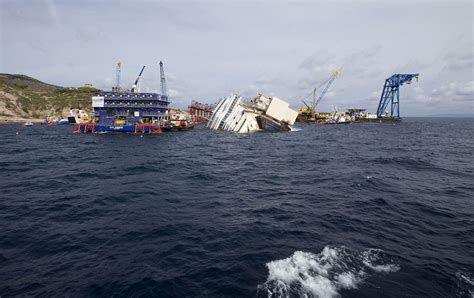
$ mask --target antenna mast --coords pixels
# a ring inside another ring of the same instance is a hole
[[[120,92],[121,88],[120,89],[121,72],[121,66],[122,62],[120,61],[117,62],[116,73],[116,84],[115,88],[117,92]]]
[[[160,61],[160,69],[161,85],[161,89],[162,93],[161,95],[167,98],[168,98],[167,91],[166,82],[164,72],[163,63],[164,62]]]

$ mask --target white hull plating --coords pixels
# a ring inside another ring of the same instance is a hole
[[[245,133],[259,130],[257,122],[254,113],[246,110],[243,105],[242,98],[236,95],[231,95],[233,96],[221,99],[213,111],[211,116],[207,123],[207,127],[216,130],[225,130],[240,133]]]
[[[216,130],[223,130],[240,133],[247,133],[261,130],[282,131],[287,131],[291,129],[290,125],[294,124],[297,116],[297,112],[289,108],[287,103],[277,98],[267,98],[261,95],[255,98],[249,103],[243,102],[241,97],[235,94],[230,97],[226,97],[221,99],[213,110],[212,114],[207,123],[208,128]],[[265,125],[270,122],[272,125]],[[261,121],[265,119],[268,121]]]

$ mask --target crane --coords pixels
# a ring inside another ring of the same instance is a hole
[[[330,87],[336,78],[340,75],[341,71],[340,69],[337,69],[332,75],[317,87],[313,89],[311,106],[309,106],[303,99],[302,101],[308,109],[300,109],[300,112],[307,114],[311,113],[310,117],[311,116],[310,120],[315,120],[316,108],[318,104],[319,104]],[[317,99],[316,97],[316,90],[324,86],[325,84],[325,87]]]
[[[337,69],[325,83],[327,82],[326,86],[325,87],[318,98],[315,103],[315,108],[321,101],[328,90],[329,88],[337,77],[340,75],[341,71],[340,69]]]
[[[145,68],[145,65],[144,65],[141,70],[137,78],[132,87],[131,92],[134,93],[140,92],[139,91],[138,85],[139,81],[139,80]]]
[[[377,117],[382,117],[388,114],[388,106],[390,103],[390,117],[396,118],[400,118],[400,108],[399,103],[400,98],[399,87],[406,83],[410,85],[412,80],[414,77],[418,81],[419,74],[417,73],[415,74],[395,74],[390,77],[386,79],[377,110]]]
[[[116,92],[120,92],[121,88],[120,87],[121,71],[121,68],[122,62],[120,61],[117,62],[116,73],[116,84],[115,88]]]
[[[160,75],[161,81],[162,97],[166,97],[166,99],[168,98],[167,94],[167,90],[165,77],[164,72],[163,63],[164,62],[160,61]]]

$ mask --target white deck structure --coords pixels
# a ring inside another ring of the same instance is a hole
[[[276,97],[268,98],[262,95],[259,95],[249,102],[244,102],[240,96],[234,94],[229,97],[222,98],[215,107],[207,124],[208,129],[223,130],[240,133],[245,133],[263,130],[290,130],[296,119],[298,113],[290,108],[288,103]]]

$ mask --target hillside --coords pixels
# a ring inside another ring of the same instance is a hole
[[[65,117],[68,113],[70,108],[81,108],[87,111],[91,111],[91,96],[101,90],[91,87],[81,87],[77,88],[71,87],[62,87],[48,84],[24,75],[10,74],[0,74],[0,117],[6,120],[11,118],[43,119],[48,116]]]

